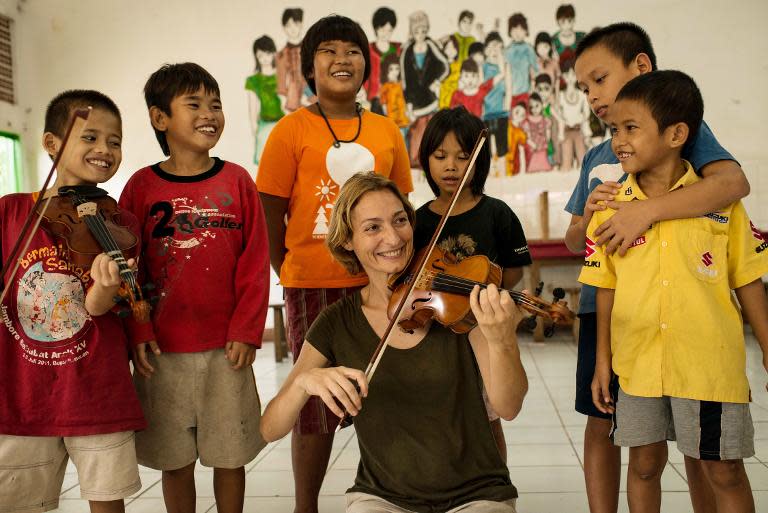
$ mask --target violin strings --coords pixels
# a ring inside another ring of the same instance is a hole
[[[444,273],[437,273],[433,271],[428,271],[424,274],[432,279],[433,284],[443,287],[445,292],[451,292],[463,294],[469,294],[475,285],[479,285],[484,288],[486,285],[481,283]],[[541,308],[540,304],[532,298],[520,292],[508,291],[517,304],[526,305],[535,308]]]
[[[102,218],[97,214],[84,216],[85,221],[99,242],[118,265],[121,275],[135,294],[137,289],[137,285],[134,272],[128,265],[119,247],[109,231]],[[119,254],[119,258],[115,258],[114,253]]]

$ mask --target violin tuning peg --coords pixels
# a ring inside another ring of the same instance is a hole
[[[131,310],[127,308],[121,308],[116,310],[116,314],[121,318],[125,318],[129,316],[131,314]]]
[[[537,286],[534,292],[534,295],[537,296],[541,296],[544,286],[544,282],[542,281],[540,281]]]
[[[550,338],[554,335],[555,329],[555,325],[554,323],[545,327],[544,331],[544,335],[546,338]]]
[[[537,320],[535,315],[526,318],[522,321],[525,328],[531,331],[535,330],[535,329],[537,325]]]
[[[553,289],[553,295],[556,301],[562,300],[565,296],[565,291],[562,287],[558,287]]]

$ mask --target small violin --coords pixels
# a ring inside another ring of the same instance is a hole
[[[425,259],[426,248],[417,253],[403,272],[393,276],[390,280],[389,287],[393,292],[388,308],[389,317],[393,318],[395,309],[399,304],[406,289],[406,285],[411,283],[418,274],[419,265],[423,260],[423,270],[414,287],[397,324],[404,331],[411,331],[425,326],[429,320],[433,319],[457,333],[468,333],[477,323],[469,304],[469,295],[476,284],[484,289],[490,282],[500,287],[502,279],[502,268],[482,255],[474,255],[458,261],[452,254],[443,252],[437,245]],[[510,290],[509,293],[516,304],[533,315],[551,319],[554,324],[565,323],[572,323],[574,316],[564,301],[547,302],[536,296]]]
[[[72,263],[85,269],[89,269],[97,255],[105,253],[117,263],[122,280],[126,286],[121,291],[121,297],[128,301],[135,320],[140,323],[149,322],[150,304],[144,299],[134,271],[127,263],[127,258],[136,258],[140,250],[137,237],[125,226],[119,224],[120,214],[116,201],[108,195],[106,191],[94,186],[65,186],[58,189],[58,195],[52,198],[45,212],[40,213],[42,219],[41,227],[53,235],[63,240],[69,251],[69,259]]]

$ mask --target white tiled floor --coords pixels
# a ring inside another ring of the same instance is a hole
[[[588,512],[582,469],[584,417],[573,410],[576,348],[568,336],[557,335],[543,344],[534,343],[523,337],[521,342],[523,361],[529,377],[530,388],[521,416],[504,424],[511,478],[520,492],[517,509],[522,513]],[[266,447],[253,463],[248,466],[245,512],[274,513],[289,513],[293,511],[293,484],[290,455],[290,436]],[[757,504],[757,511],[768,511],[768,393],[764,387],[768,377],[762,366],[759,348],[750,335],[748,345],[748,372],[754,396],[752,414],[755,426],[756,457],[745,461]],[[359,454],[353,430],[347,429],[339,434],[334,443],[330,466],[321,494],[320,509],[322,513],[340,512],[344,510],[344,492],[353,482]],[[682,513],[691,512],[681,455],[671,446],[669,464],[663,476],[663,511]],[[275,364],[272,344],[267,344],[258,354],[254,368],[263,405],[272,398],[290,369],[289,360]],[[128,513],[164,512],[159,472],[142,468],[143,489],[127,502]],[[88,511],[87,503],[80,499],[76,475],[71,465],[65,479],[60,511],[84,513]],[[211,470],[200,467],[197,472],[198,512],[215,511]],[[620,512],[627,512],[625,487],[623,482]]]

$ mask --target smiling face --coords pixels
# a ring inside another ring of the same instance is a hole
[[[544,82],[540,82],[535,85],[535,91],[542,99],[543,103],[549,103],[551,99],[552,89],[552,85],[548,83]]]
[[[365,60],[361,49],[356,43],[335,40],[323,42],[319,44],[314,56],[312,76],[314,80],[318,97],[332,97],[340,99],[355,97],[362,84],[365,70]]]
[[[90,114],[85,128],[79,138],[73,137],[68,142],[59,164],[58,169],[57,186],[72,185],[92,185],[108,181],[116,172],[122,160],[121,142],[122,138],[121,120],[113,113],[103,109],[95,108]],[[61,147],[61,139],[50,133],[45,133],[43,140],[45,148],[53,157]]]
[[[660,134],[658,125],[647,106],[642,102],[625,99],[615,102],[612,108],[612,120],[610,127],[612,135],[611,144],[612,150],[619,160],[625,173],[637,173],[650,169],[671,151],[671,143],[675,128],[671,125]]]
[[[537,116],[541,114],[542,110],[542,102],[532,98],[530,99],[529,100],[529,110],[531,115],[533,116]]]
[[[524,41],[528,34],[526,29],[523,26],[519,25],[518,26],[512,27],[510,31],[509,30],[509,35],[513,42],[519,43]]]
[[[358,201],[351,214],[352,238],[343,246],[349,251],[353,251],[365,271],[370,277],[374,274],[392,275],[405,268],[412,252],[413,230],[404,206],[398,197],[389,190],[375,190],[364,194]]]
[[[641,70],[634,61],[628,66],[604,45],[599,44],[588,49],[581,54],[576,61],[574,70],[578,86],[586,95],[590,108],[597,117],[610,123],[610,111],[617,95],[623,86],[633,78],[641,74]],[[563,77],[568,80],[565,73]]]
[[[217,94],[208,92],[202,87],[196,91],[174,97],[170,104],[170,117],[156,107],[149,109],[154,128],[165,132],[166,138],[172,154],[174,149],[190,151],[206,155],[217,143],[222,133],[225,123],[221,100]]]

